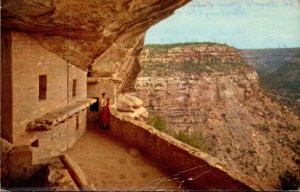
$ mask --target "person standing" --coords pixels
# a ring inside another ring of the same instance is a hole
[[[100,115],[99,113],[100,117],[99,117],[100,119],[100,128],[103,128],[103,116],[104,110],[106,106],[106,93],[102,93],[102,98],[100,100],[99,111]]]
[[[109,129],[110,123],[110,98],[107,98],[107,101],[106,106],[103,113],[103,128],[105,129]]]

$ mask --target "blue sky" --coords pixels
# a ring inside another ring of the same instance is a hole
[[[226,43],[237,48],[244,49],[271,48],[300,47],[300,0],[194,0],[185,6],[175,11],[174,15],[162,21],[149,29],[146,34],[145,43],[158,43],[162,44],[166,43],[185,42],[199,42],[208,41],[213,42]]]

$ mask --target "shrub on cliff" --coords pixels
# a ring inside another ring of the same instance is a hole
[[[203,135],[201,131],[197,131],[191,134],[186,133],[182,131],[179,131],[174,137],[179,140],[187,144],[200,150],[204,152],[208,152],[210,151],[212,146],[211,145],[206,139]]]
[[[193,61],[185,61],[179,64],[180,65],[175,65],[175,70],[182,72],[189,73],[194,73],[205,72],[209,72],[210,70],[206,68],[206,66]]]
[[[167,121],[162,117],[158,114],[153,114],[155,115],[150,116],[148,122],[148,124],[152,126],[157,129],[157,130],[162,131],[185,143],[202,151],[207,153],[211,150],[212,146],[210,142],[205,138],[200,130],[199,132],[199,130],[190,134],[183,131],[179,131],[178,134],[175,130],[167,128]]]
[[[163,131],[167,130],[167,123],[165,119],[159,115],[157,114],[153,114],[155,115],[150,116],[149,121],[148,123],[152,126],[159,130],[159,131]]]

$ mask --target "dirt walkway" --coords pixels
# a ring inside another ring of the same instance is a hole
[[[167,174],[160,170],[156,164],[150,161],[136,150],[137,149],[130,148],[112,137],[110,131],[106,130],[101,130],[95,127],[95,125],[89,124],[87,132],[78,140],[73,147],[66,152],[69,155],[73,158],[92,181],[98,190],[114,190],[118,189],[137,190],[146,189],[150,190],[159,189],[178,190],[179,184],[174,182],[163,182],[159,183],[159,178],[167,177]]]

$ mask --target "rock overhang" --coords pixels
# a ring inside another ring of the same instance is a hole
[[[129,92],[133,89],[135,80],[141,69],[139,64],[138,57],[143,47],[145,33],[148,28],[169,16],[178,8],[192,0],[149,0],[145,1],[139,0],[101,0],[97,1],[89,0],[84,1],[78,0],[66,0],[62,1],[52,0],[5,0],[1,2],[3,7],[1,15],[2,21],[1,25],[3,30],[16,30],[28,33],[34,38],[41,43],[43,47],[51,51],[76,66],[84,70],[91,67],[93,76],[114,76],[119,77],[123,80],[118,87],[118,92]]]

